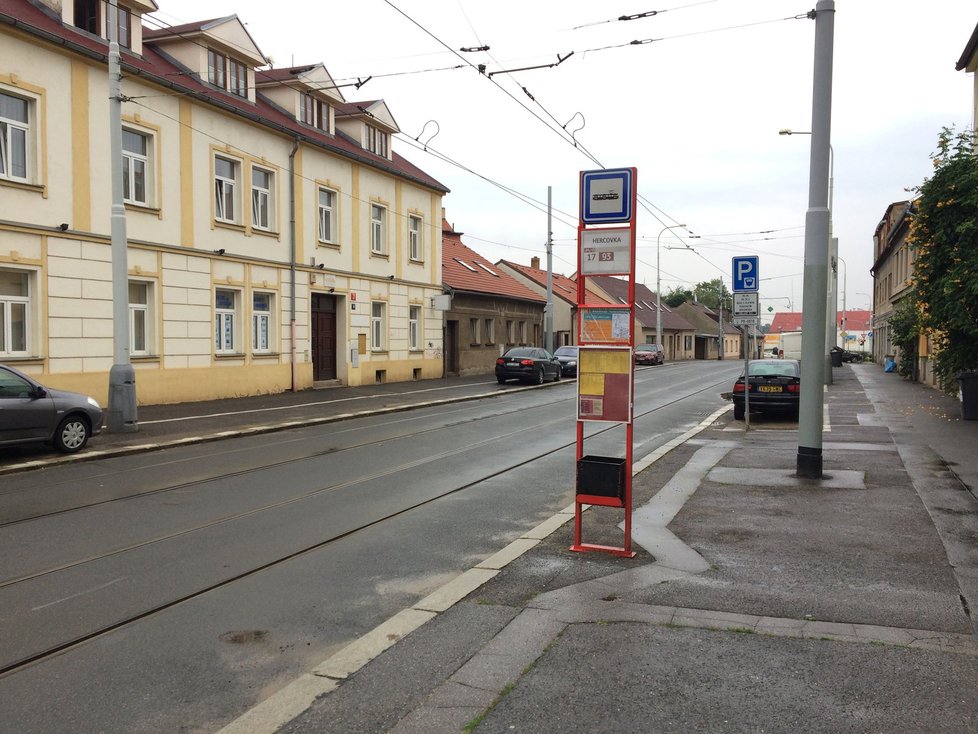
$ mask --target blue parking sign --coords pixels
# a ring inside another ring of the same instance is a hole
[[[733,275],[732,279],[734,292],[755,292],[759,290],[759,256],[740,256],[732,258],[732,267]]]

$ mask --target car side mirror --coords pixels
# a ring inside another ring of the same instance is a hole
[[[31,397],[35,399],[39,399],[43,398],[47,396],[47,392],[44,388],[40,386],[36,386],[31,393]]]

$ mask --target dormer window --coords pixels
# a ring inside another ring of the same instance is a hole
[[[300,122],[324,131],[328,131],[328,126],[329,108],[327,104],[307,93],[301,93],[301,113]]]
[[[248,67],[243,63],[220,52],[213,49],[208,49],[208,82],[213,85],[226,90],[237,96],[247,98],[248,94]]]
[[[75,26],[97,36],[102,36],[102,25],[101,18],[102,0],[75,0],[73,21]],[[117,28],[118,32],[117,39],[120,46],[128,49],[132,49],[132,16],[130,10],[118,5],[117,10]],[[106,14],[106,38],[108,34],[108,14]]]
[[[367,125],[367,148],[369,151],[385,158],[389,157],[389,134],[373,126]]]

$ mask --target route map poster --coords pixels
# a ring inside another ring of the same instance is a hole
[[[627,345],[631,343],[631,332],[632,322],[630,309],[626,308],[582,308],[580,314],[580,343],[592,342],[597,343]]]

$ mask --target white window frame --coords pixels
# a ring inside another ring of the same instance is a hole
[[[228,64],[228,60],[225,55],[214,49],[208,49],[208,55],[207,59],[208,69],[207,80],[211,84],[222,89],[227,89]]]
[[[527,326],[526,321],[522,320],[518,322],[518,329],[519,343],[524,346],[527,342]]]
[[[224,288],[216,288],[214,294],[215,332],[215,353],[220,355],[239,354],[238,346],[239,342],[239,315],[241,298],[239,290]],[[223,293],[232,295],[232,307],[218,306],[218,296]]]
[[[408,332],[409,350],[420,350],[421,311],[421,307],[417,305],[409,305]]]
[[[317,200],[317,235],[318,241],[329,244],[337,244],[337,222],[338,210],[336,205],[338,201],[338,192],[325,187],[318,187]],[[324,206],[323,199],[323,194],[327,194],[330,202]]]
[[[241,162],[228,157],[217,155],[214,159],[214,203],[215,207],[214,216],[216,221],[230,223],[238,223],[237,214],[238,208],[237,194],[241,168]],[[218,173],[218,161],[228,163],[231,167],[232,176],[228,177]],[[227,209],[230,204],[231,216],[227,217]]]
[[[252,227],[266,231],[272,231],[274,222],[274,199],[273,194],[275,182],[273,171],[255,166],[252,168],[251,195],[252,217]],[[262,175],[267,178],[264,186],[255,182],[256,175]]]
[[[10,272],[23,276],[26,287],[26,295],[17,295],[0,293],[0,357],[18,357],[29,356],[31,348],[32,302],[32,295],[34,287],[34,271],[5,268],[1,272]],[[22,312],[22,344],[14,345],[14,315],[17,311]],[[13,348],[16,346],[23,347],[18,349]]]
[[[129,316],[129,347],[131,356],[147,356],[154,353],[155,342],[153,325],[154,301],[154,290],[152,281],[134,280],[129,280],[128,308]],[[145,297],[144,302],[134,301],[132,292],[133,286],[145,288]],[[143,343],[141,349],[137,344],[137,325],[141,320]]]
[[[275,335],[274,330],[275,294],[267,291],[254,291],[252,295],[252,351],[256,354],[268,354],[274,352]],[[257,302],[259,298],[267,298],[267,308],[260,308]]]
[[[232,57],[228,57],[226,65],[226,73],[228,84],[228,90],[233,94],[242,98],[248,98],[248,65]]]
[[[144,206],[148,206],[151,200],[151,188],[152,176],[151,155],[153,148],[153,139],[151,135],[143,131],[128,127],[123,127],[123,170],[124,202]],[[126,133],[143,139],[146,151],[142,153],[126,148]],[[142,168],[143,199],[135,196],[137,169]]]
[[[0,179],[27,183],[31,181],[33,144],[32,124],[35,114],[36,100],[30,97],[10,93],[4,88],[0,88],[0,95],[24,102],[26,111],[26,121],[19,120],[0,114]],[[24,176],[14,174],[11,170],[11,155],[22,145]]]
[[[481,319],[477,318],[470,318],[470,334],[471,344],[479,344],[481,335]]]
[[[386,231],[387,209],[382,205],[371,202],[370,215],[370,246],[372,254],[387,255],[386,238]]]
[[[389,158],[389,134],[372,125],[367,125],[367,149],[371,152],[385,158]]]
[[[386,338],[386,303],[377,301],[371,302],[371,350],[377,352],[386,351]]]
[[[484,325],[485,337],[485,344],[490,345],[495,344],[495,318],[487,318]]]
[[[423,219],[415,215],[409,215],[408,222],[409,259],[413,261],[422,261],[423,243]]]

